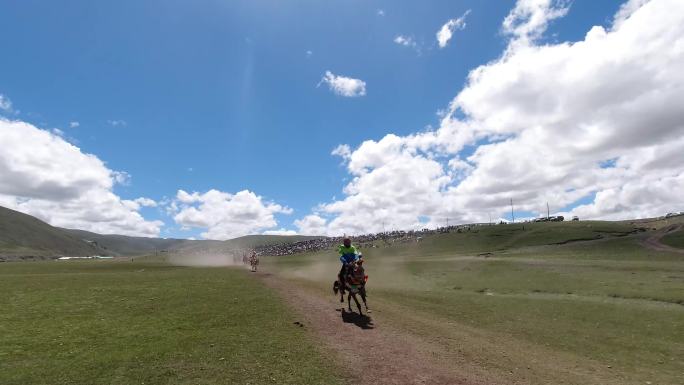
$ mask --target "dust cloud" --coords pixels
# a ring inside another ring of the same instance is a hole
[[[171,254],[168,256],[167,261],[172,264],[180,266],[199,267],[215,267],[238,266],[244,266],[242,253],[237,251],[186,251]]]

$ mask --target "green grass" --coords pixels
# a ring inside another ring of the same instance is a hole
[[[306,331],[292,324],[296,319],[274,294],[243,270],[223,268],[204,269],[175,267],[161,264],[133,262],[57,262],[7,263],[0,265],[0,380],[3,385],[52,384],[333,384],[338,382],[334,368],[318,352]]]
[[[454,232],[425,237],[421,242],[403,244],[390,251],[395,255],[419,255],[424,256],[439,255],[447,253],[470,254],[503,251],[525,247],[531,247],[560,243],[572,244],[580,241],[584,241],[625,236],[632,234],[639,228],[624,222],[586,221],[584,222],[564,222],[532,223],[488,226],[473,226],[470,230],[459,233]],[[371,249],[370,252],[378,252]]]
[[[434,235],[417,242],[363,250],[369,276],[369,301],[381,326],[423,339],[437,360],[450,367],[455,362],[504,378],[510,375],[525,383],[680,384],[684,373],[684,266],[684,255],[643,249],[641,241],[653,233],[637,231],[641,225],[624,222],[575,222],[476,227],[469,232]],[[306,330],[292,325],[296,319],[275,294],[242,270],[222,268],[188,268],[169,266],[155,256],[130,262],[80,261],[0,264],[0,384],[216,384],[221,383],[282,384],[326,384],[339,382],[339,371],[321,356]],[[329,295],[329,285],[340,266],[333,250],[323,252],[262,259],[263,266],[323,295]],[[682,234],[671,233],[674,240]]]
[[[664,236],[661,240],[663,243],[673,247],[684,249],[684,228],[679,230],[668,234]]]
[[[416,243],[364,250],[369,281],[370,304],[390,323],[407,333],[416,335],[443,348],[441,356],[454,360],[467,356],[469,362],[477,362],[489,371],[498,371],[506,375],[517,368],[528,368],[524,378],[530,383],[636,383],[679,384],[684,376],[684,362],[678,358],[684,356],[684,255],[646,250],[638,242],[649,233],[632,233],[634,227],[622,223],[556,223],[525,225],[484,227],[468,233],[437,235]],[[326,290],[339,265],[332,252],[265,259],[266,265],[316,290]],[[574,242],[583,238],[592,238],[602,234],[599,240]]]

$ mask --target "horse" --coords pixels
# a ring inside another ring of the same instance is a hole
[[[250,264],[252,273],[257,271],[257,267],[259,263],[259,259],[257,255],[255,254],[253,254],[249,259]]]
[[[340,284],[339,279],[334,282],[333,286],[333,290],[336,295],[339,290],[340,294],[340,302],[344,303],[344,291],[346,290],[348,293],[347,299],[349,312],[352,312],[351,303],[351,299],[353,298],[357,306],[360,315],[363,315],[362,309],[357,297],[357,294],[361,296],[362,301],[367,312],[369,311],[367,303],[365,285],[367,281],[368,277],[365,273],[364,269],[360,263],[354,263],[347,271],[344,277],[344,290]]]

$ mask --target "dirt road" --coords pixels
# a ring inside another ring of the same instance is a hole
[[[684,253],[684,249],[681,249],[669,246],[662,243],[661,240],[664,236],[672,232],[679,231],[682,227],[682,224],[677,225],[672,225],[658,231],[641,242],[644,246],[653,250],[660,251],[680,253]]]
[[[424,344],[407,335],[397,332],[386,326],[378,327],[375,319],[348,312],[333,296],[325,298],[268,273],[259,273],[259,277],[270,287],[276,289],[287,303],[294,308],[303,319],[302,323],[313,331],[325,344],[325,348],[338,362],[347,363],[341,366],[349,368],[348,375],[350,383],[363,385],[426,384],[458,384],[469,385],[498,383],[496,381],[471,378],[466,378],[467,374],[460,373],[456,367],[448,368],[441,367],[432,362],[426,351]]]

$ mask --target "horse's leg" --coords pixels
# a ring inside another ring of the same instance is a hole
[[[362,287],[360,291],[360,294],[366,310],[368,310],[368,307],[366,297],[365,287]]]
[[[338,273],[338,278],[340,294],[340,303],[343,303],[344,301],[344,297],[346,286],[344,285],[346,285],[343,274],[341,272],[339,275]]]
[[[353,298],[357,306],[359,313],[359,315],[363,315],[363,313],[361,309],[361,306],[357,298],[357,295],[355,294],[353,294]]]
[[[351,299],[352,295],[351,291],[349,291],[347,301],[348,299],[348,306],[349,312],[352,312],[351,303]]]

